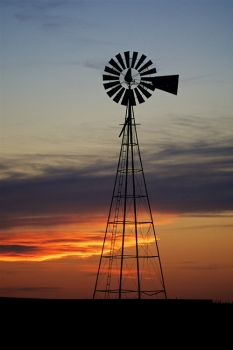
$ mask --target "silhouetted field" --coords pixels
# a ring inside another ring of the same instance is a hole
[[[229,303],[215,302],[207,299],[178,299],[156,300],[139,300],[133,299],[111,300],[74,299],[44,299],[22,298],[14,298],[0,297],[0,306],[1,310],[22,310],[31,312],[32,311],[40,312],[45,311],[54,311],[59,310],[63,312],[88,311],[95,311],[99,312],[107,310],[111,310],[117,313],[123,310],[128,311],[133,310],[147,313],[153,310],[161,312],[166,310],[175,311],[203,311],[225,309],[229,309],[233,310],[233,303]]]
[[[48,336],[58,341],[62,337],[69,341],[76,342],[77,338],[85,336],[85,342],[99,344],[102,336],[111,338],[114,345],[118,337],[127,336],[131,343],[133,338],[137,345],[139,339],[147,339],[149,344],[152,340],[157,342],[158,338],[164,342],[177,341],[177,337],[185,337],[188,333],[194,338],[205,336],[209,339],[220,335],[220,329],[224,327],[224,334],[231,334],[227,330],[232,316],[233,304],[223,303],[216,303],[210,300],[186,300],[182,299],[156,300],[102,300],[78,299],[74,300],[66,299],[35,299],[13,298],[0,298],[1,324],[1,334],[10,333],[10,340],[17,331],[20,337],[24,334],[33,335],[37,342]],[[165,339],[161,335],[165,333]],[[64,349],[74,348],[71,346]],[[93,336],[94,332],[97,336]]]

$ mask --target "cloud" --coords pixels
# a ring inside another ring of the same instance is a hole
[[[4,1],[4,0],[0,2],[0,7],[9,8],[13,11],[13,16],[18,22],[22,24],[26,24],[31,22],[35,23],[39,23],[44,29],[51,29],[77,24],[77,19],[75,22],[71,14],[66,16],[67,10],[73,11],[74,8],[80,10],[87,7],[87,2],[83,0],[79,0],[75,1],[69,0],[65,1],[61,0],[19,0],[21,1],[14,0]],[[83,26],[84,22],[81,15],[78,24]]]
[[[36,227],[40,226],[49,227],[61,225],[83,224],[89,220],[106,215],[110,201],[114,182],[117,160],[110,152],[108,156],[102,157],[98,154],[87,155],[69,154],[41,154],[14,156],[5,156],[0,158],[0,229],[6,230],[11,227]],[[195,116],[186,116],[174,119],[172,127],[166,127],[166,133],[160,132],[159,138],[150,138],[143,150],[143,163],[145,167],[145,173],[152,209],[163,212],[179,213],[191,215],[223,215],[223,211],[233,211],[233,141],[231,136],[232,124],[232,118],[224,117],[209,120]],[[220,128],[223,123],[225,128]]]
[[[1,157],[1,168],[4,175],[0,181],[0,252],[2,261],[42,261],[50,259],[79,258],[99,255],[103,237],[99,230],[105,224],[113,188],[117,159],[113,159],[111,155],[103,160],[97,157],[88,157],[71,154],[39,155],[12,157]],[[161,212],[197,216],[226,216],[226,212],[233,212],[233,155],[232,151],[233,141],[227,138],[223,140],[216,138],[215,142],[200,141],[178,142],[162,143],[154,148],[148,148],[143,159],[147,169],[146,178],[152,209]],[[218,269],[210,265],[209,269]],[[200,226],[202,230],[206,225]],[[199,266],[194,269],[204,268]]]
[[[42,175],[34,178],[18,180],[13,178],[10,182],[5,181],[4,186],[1,190],[4,206],[1,210],[3,223],[10,217],[13,223],[14,215],[20,214],[21,220],[31,222],[41,220],[41,223],[44,219],[48,225],[52,214],[56,216],[55,220],[61,221],[57,215],[63,215],[75,213],[82,214],[96,210],[97,205],[102,207],[107,196],[112,183],[112,178],[108,176],[98,176],[98,169],[96,168],[97,175],[91,175],[88,171],[86,175],[82,169],[78,170],[61,168],[56,170],[50,169]],[[78,217],[75,219],[78,221]]]
[[[21,292],[51,292],[57,291],[65,288],[61,287],[52,287],[42,286],[38,287],[30,286],[32,287],[28,286],[30,287],[4,287],[0,288],[0,293],[4,293]]]
[[[0,245],[0,254],[5,254],[10,253],[11,255],[14,254],[21,254],[21,253],[25,254],[34,252],[40,248],[34,246],[30,246],[26,245],[27,246],[21,245],[12,245],[8,244],[6,245]]]
[[[33,22],[41,24],[45,29],[55,29],[61,27],[63,27],[69,25],[73,22],[71,18],[59,15],[51,14],[46,14],[42,12],[35,12],[37,13],[31,12],[27,12],[29,13],[17,13],[16,12],[15,17],[18,21],[22,23]]]
[[[91,219],[88,215],[83,215],[80,217],[73,215],[69,215],[70,213],[66,215],[62,215],[62,213],[59,215],[55,213],[43,215],[38,215],[36,212],[33,216],[20,214],[15,213],[15,216],[11,215],[6,215],[0,219],[0,229],[6,229],[10,227],[48,227],[46,228],[57,226],[71,225],[74,224],[79,225],[84,223],[91,222],[97,218],[93,215]]]
[[[49,15],[41,14],[35,13],[37,14],[29,13],[17,13],[16,15],[15,13],[15,18],[20,22],[32,22],[30,21],[38,22],[42,24],[44,28],[55,28],[64,26],[70,23],[71,19],[69,18],[62,17],[57,15]]]
[[[77,226],[73,226],[70,230],[66,228],[60,231],[58,225],[54,231],[42,230],[38,230],[38,227],[28,230],[17,231],[10,232],[10,234],[0,234],[0,261],[10,262],[19,261],[29,261],[40,262],[50,260],[55,260],[67,258],[71,259],[74,258],[82,258],[94,255],[99,254],[102,244],[103,235],[92,234],[85,231],[84,232],[77,230]],[[90,222],[87,227],[90,228]]]
[[[102,61],[101,62],[91,61],[85,61],[87,62],[82,62],[81,65],[86,68],[89,68],[97,70],[102,72],[103,68],[106,64],[106,62]]]
[[[212,77],[212,74],[203,74],[199,75],[193,76],[181,78],[180,80],[183,82],[187,82],[191,81],[191,82],[195,81],[199,81],[198,82],[203,80],[204,79]]]
[[[10,9],[11,14],[19,24],[27,26],[32,25],[39,25],[39,27],[46,31],[59,29],[60,28],[64,31],[67,27],[69,35],[74,32],[75,36],[75,43],[77,46],[77,40],[85,45],[97,45],[101,44],[114,45],[114,43],[107,41],[102,41],[94,39],[90,37],[86,37],[87,32],[89,31],[90,27],[97,28],[99,26],[95,20],[89,16],[90,8],[97,7],[99,5],[97,1],[87,0],[36,0],[11,0],[7,1],[2,0],[0,3],[0,7],[6,8]],[[77,33],[82,36],[77,37]],[[107,3],[110,2],[106,0]]]
[[[206,157],[210,158],[214,157],[215,158],[222,158],[220,160],[223,164],[226,160],[225,157],[232,157],[233,151],[233,145],[229,144],[229,145],[210,144],[207,142],[194,142],[191,144],[186,145],[172,144],[167,146],[162,150],[155,154],[155,159],[165,160],[172,157],[177,160],[177,157],[181,158],[185,156],[192,157],[196,157],[196,160],[200,161],[200,157],[203,161]],[[193,158],[193,162],[195,163],[195,158]]]
[[[17,9],[33,8],[39,10],[43,10],[41,11],[52,9],[59,7],[67,6],[67,4],[71,5],[75,3],[74,1],[70,0],[65,0],[67,1],[61,0],[32,0],[34,1],[28,0],[1,0],[0,5],[6,7],[19,8]],[[84,0],[77,0],[76,3],[79,4],[84,3]]]
[[[233,265],[225,264],[227,265],[214,264],[210,264],[200,265],[190,261],[186,261],[188,262],[184,262],[182,266],[183,269],[198,270],[198,271],[203,270],[214,271],[218,270],[233,269]]]

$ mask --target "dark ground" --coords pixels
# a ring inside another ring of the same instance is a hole
[[[87,313],[92,314],[99,314],[100,317],[107,314],[114,314],[115,316],[123,314],[135,315],[139,314],[146,316],[157,313],[161,316],[166,313],[175,314],[178,316],[182,314],[198,313],[203,315],[212,313],[225,312],[233,313],[233,303],[228,303],[214,302],[211,300],[189,299],[147,300],[126,299],[118,300],[103,300],[81,299],[44,299],[22,298],[8,298],[0,297],[0,311],[7,313],[10,311],[13,313],[18,313],[31,314],[35,313],[50,314],[56,315],[61,313],[67,316],[78,314],[84,317]]]
[[[182,299],[156,300],[99,300],[39,299],[8,298],[0,298],[0,328],[1,338],[7,336],[8,347],[2,347],[3,350],[12,348],[11,343],[17,341],[18,347],[26,341],[30,349],[48,349],[48,339],[52,349],[58,348],[71,349],[88,349],[92,347],[98,348],[118,348],[122,349],[135,347],[141,350],[147,349],[157,349],[159,344],[163,344],[163,349],[172,347],[180,349],[182,343],[185,349],[193,349],[196,343],[201,350],[204,345],[209,350],[211,342],[215,346],[219,344],[218,348],[225,349],[232,334],[231,328],[233,312],[233,304],[223,303],[216,303],[210,300],[187,300]],[[66,345],[62,347],[64,340]]]
[[[225,309],[229,308],[233,309],[233,303],[216,302],[209,299],[173,299],[149,300],[143,299],[139,300],[135,299],[128,299],[116,300],[104,299],[102,300],[98,299],[94,300],[90,299],[45,299],[23,298],[4,297],[0,297],[0,308],[3,309],[14,308],[18,309],[23,308],[29,309],[33,308],[38,309],[52,309],[58,307],[64,309],[93,309],[112,308],[119,311],[122,308],[142,308],[149,312],[149,308],[170,309],[204,309]]]

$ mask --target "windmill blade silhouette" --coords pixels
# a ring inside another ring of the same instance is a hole
[[[127,106],[128,104],[129,101],[131,106],[135,106],[136,104],[136,103],[133,90],[129,90],[128,88],[125,92],[124,96],[122,100],[121,104]]]
[[[128,51],[126,52],[124,52],[125,59],[127,68],[131,67],[130,66],[130,52]]]
[[[106,66],[104,70],[105,72],[115,75],[120,76],[120,72],[117,71],[107,66]]]
[[[152,69],[144,71],[143,73],[142,71],[140,75],[143,76],[147,75],[154,74],[156,73],[156,69],[154,68],[152,68]]]
[[[118,76],[108,75],[103,75],[103,80],[105,81],[114,80],[118,80],[119,82],[119,77]]]
[[[118,103],[120,100],[123,94],[126,89],[123,87],[122,87],[120,91],[119,89],[119,91],[113,99],[114,102]]]
[[[154,85],[153,84],[149,84],[145,82],[141,81],[140,84],[141,85],[144,87],[146,87],[146,88],[151,90],[154,91],[155,89]]]
[[[138,69],[144,61],[146,58],[147,57],[143,54],[142,54],[135,67],[135,69]]]
[[[131,68],[134,68],[134,66],[136,62],[138,54],[138,52],[133,52],[132,60],[131,64]]]
[[[137,70],[140,72],[142,72],[147,68],[153,64],[153,63],[150,59],[148,62],[143,65],[140,69]],[[156,69],[155,72],[156,74]]]
[[[113,88],[108,91],[107,90],[107,94],[110,96],[108,97],[112,97],[116,92],[119,92],[117,91],[121,89],[121,85],[120,84],[118,85],[117,86]]]
[[[103,84],[105,89],[108,89],[117,85],[120,85],[119,81],[113,81],[115,82],[111,82]]]
[[[120,72],[122,72],[122,69],[115,60],[114,62],[114,59],[111,59],[109,62],[109,64],[110,64],[116,69]]]
[[[126,67],[122,57],[120,53],[117,55],[116,56],[116,57],[118,61],[123,69],[126,69]]]
[[[152,95],[146,90],[146,89],[139,85],[138,88],[143,94],[145,96],[148,98]]]
[[[134,88],[136,89],[134,90],[136,94],[139,104],[140,104],[146,101],[144,99],[138,90],[138,88]]]

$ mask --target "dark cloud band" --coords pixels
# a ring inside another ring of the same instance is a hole
[[[27,174],[18,178],[16,173],[14,177],[13,161],[9,162],[11,167],[6,178],[0,182],[1,214],[0,225],[2,229],[11,226],[22,226],[53,225],[72,220],[70,216],[76,214],[76,221],[85,220],[95,213],[107,213],[116,169],[116,159],[106,163],[95,162],[89,166],[83,167],[67,166],[64,156],[63,162],[50,166],[44,162],[38,175]],[[232,167],[233,161],[232,145],[219,145],[207,144],[201,145],[193,144],[193,146],[186,147],[179,145],[174,146],[169,145],[157,152],[150,151],[145,160],[146,168],[146,177],[153,209],[158,211],[180,213],[200,213],[233,211],[233,171]],[[8,163],[3,161],[1,167],[5,169]],[[52,157],[49,163],[52,164]]]

